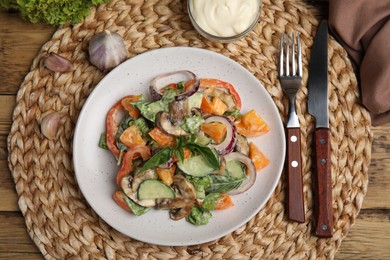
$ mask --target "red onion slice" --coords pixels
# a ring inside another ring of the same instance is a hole
[[[237,141],[237,132],[235,127],[231,121],[226,117],[222,116],[209,116],[205,121],[205,123],[218,122],[224,124],[227,128],[226,136],[224,140],[221,143],[217,144],[210,144],[209,146],[213,148],[215,148],[218,153],[218,154],[223,155],[227,154],[233,151],[234,148]]]
[[[244,192],[251,188],[255,182],[256,178],[256,169],[251,159],[247,156],[241,153],[237,152],[233,152],[223,156],[227,163],[227,161],[235,160],[240,162],[244,164],[247,168],[247,179],[241,184],[239,188],[232,190],[227,193],[230,195],[236,195]]]
[[[166,86],[158,86],[158,82],[163,79],[174,75],[181,74],[186,74],[190,76],[193,81],[194,79],[194,84],[188,89],[183,93],[180,94],[175,97],[175,100],[178,101],[182,100],[192,95],[198,91],[200,83],[200,79],[192,72],[187,70],[179,70],[181,71],[176,71],[159,75],[153,79],[149,88],[150,96],[151,94],[152,99],[156,100],[160,100],[162,98],[163,94],[161,91],[161,89]]]

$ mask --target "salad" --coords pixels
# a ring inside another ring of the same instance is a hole
[[[203,225],[208,223],[214,210],[222,210],[234,206],[231,196],[245,192],[254,184],[257,172],[269,165],[269,160],[250,139],[268,133],[270,128],[254,109],[242,115],[241,110],[242,103],[239,95],[232,84],[217,79],[200,78],[191,71],[183,70],[157,76],[152,80],[149,90],[150,100],[142,95],[129,95],[122,98],[108,110],[106,118],[106,132],[101,135],[99,147],[109,150],[115,157],[120,168],[116,176],[118,191],[113,194],[114,201],[121,207],[137,216],[143,215],[153,208],[160,209],[167,209],[172,220],[184,219],[195,225]],[[162,83],[171,77],[179,74],[187,79],[172,83]]]

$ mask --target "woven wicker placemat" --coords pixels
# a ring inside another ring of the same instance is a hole
[[[312,235],[313,205],[311,182],[313,119],[307,114],[307,64],[318,23],[302,1],[263,0],[260,24],[246,37],[233,43],[225,44],[211,42],[199,36],[191,25],[185,9],[186,1],[174,0],[114,0],[98,7],[80,25],[59,27],[50,41],[45,44],[35,59],[19,90],[13,117],[14,121],[9,136],[9,164],[19,197],[19,206],[25,218],[27,229],[32,239],[47,259],[89,258],[127,259],[134,258],[223,258],[302,259],[333,258],[340,244],[359,213],[367,187],[367,171],[370,159],[372,137],[369,114],[360,106],[357,81],[346,53],[333,39],[329,39],[330,118],[334,221],[334,237],[329,239],[319,239]],[[72,163],[72,141],[74,128],[80,111],[88,95],[104,75],[88,61],[87,47],[90,37],[104,29],[117,32],[123,36],[131,57],[149,50],[171,46],[189,46],[207,49],[224,54],[243,65],[260,80],[272,97],[285,121],[287,114],[287,99],[281,89],[277,76],[277,61],[279,39],[282,32],[300,31],[302,37],[304,72],[303,86],[297,96],[298,112],[302,130],[302,154],[304,178],[304,193],[306,205],[306,223],[300,224],[287,221],[285,211],[285,181],[283,176],[272,196],[263,209],[249,222],[234,232],[210,243],[186,247],[169,247],[146,244],[129,238],[114,230],[101,220],[85,201],[76,183]],[[42,66],[42,58],[51,50],[73,61],[74,71],[66,73],[51,73]],[[45,139],[39,130],[42,117],[53,111],[62,111],[62,116],[58,138],[52,141]]]

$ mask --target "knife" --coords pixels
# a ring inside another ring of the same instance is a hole
[[[314,136],[315,140],[315,156],[314,190],[314,197],[315,201],[314,205],[315,211],[315,234],[319,237],[332,237],[333,233],[333,219],[332,196],[332,185],[330,157],[330,136],[329,123],[328,100],[328,27],[327,20],[323,20],[320,25],[312,47],[309,68],[308,91],[308,110],[311,115],[315,117],[316,127]]]

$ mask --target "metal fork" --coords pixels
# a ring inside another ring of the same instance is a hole
[[[298,33],[296,46],[294,38],[296,34],[292,33],[291,36],[291,42],[288,34],[283,34],[280,41],[279,72],[279,80],[284,91],[289,99],[289,118],[287,124],[287,162],[286,160],[288,185],[287,211],[289,219],[298,222],[305,222],[304,204],[302,178],[301,155],[300,126],[296,110],[296,94],[301,84],[302,78],[302,56],[300,34]],[[298,56],[296,61],[296,52],[298,52]],[[299,65],[297,69],[296,63]]]

